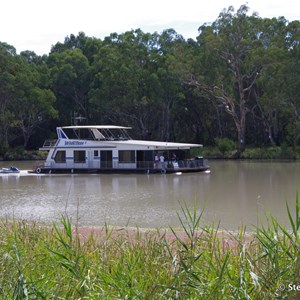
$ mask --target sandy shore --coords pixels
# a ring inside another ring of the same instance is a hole
[[[110,227],[83,227],[73,228],[74,233],[77,234],[81,242],[84,242],[92,238],[96,241],[100,241],[104,239],[113,238],[118,238],[126,240],[132,243],[135,243],[139,241],[146,241],[150,240],[155,241],[165,240],[169,243],[176,243],[179,239],[187,243],[191,240],[183,229],[177,229],[173,231],[170,229],[151,229],[128,227]],[[230,232],[219,230],[213,233],[223,250],[230,249],[235,249],[242,245],[246,247],[250,246],[255,241],[255,236],[247,233],[243,234],[242,238],[239,237],[240,233],[236,232]],[[194,236],[194,240],[201,239],[211,239],[211,235],[199,229]]]

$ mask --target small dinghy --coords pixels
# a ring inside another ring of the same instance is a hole
[[[3,174],[16,173],[20,173],[20,171],[17,167],[13,166],[9,167],[11,168],[4,168],[0,169],[0,173]]]

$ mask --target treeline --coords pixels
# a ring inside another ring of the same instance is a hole
[[[133,137],[153,140],[197,142],[212,146],[217,139],[228,139],[236,141],[238,155],[245,150],[245,146],[280,145],[295,146],[299,145],[300,119],[300,21],[289,22],[284,17],[271,19],[261,18],[256,14],[248,15],[249,9],[245,4],[236,11],[231,7],[222,11],[215,22],[201,26],[196,40],[184,38],[171,28],[160,33],[145,33],[138,29],[119,34],[113,33],[102,40],[86,36],[83,32],[66,37],[64,43],[55,43],[49,55],[39,56],[32,51],[24,51],[18,55],[14,47],[5,43],[0,43],[0,155],[12,147],[23,146],[28,149],[40,147],[45,138],[51,138],[56,126],[75,124],[114,124],[134,127]]]

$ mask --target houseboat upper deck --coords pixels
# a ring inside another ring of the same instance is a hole
[[[48,155],[44,165],[35,167],[35,173],[125,173],[152,173],[197,172],[209,170],[208,162],[201,157],[191,157],[190,149],[202,147],[200,144],[180,143],[155,141],[137,140],[132,139],[128,133],[131,127],[127,127],[111,125],[87,125],[83,126],[72,126],[56,127],[57,139],[53,140],[46,140],[43,147],[39,149],[48,151]]]

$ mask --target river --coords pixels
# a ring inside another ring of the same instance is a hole
[[[211,170],[209,174],[205,173],[173,174],[164,175],[158,174],[143,175],[139,174],[125,175],[114,174],[44,175],[31,174],[26,171],[32,169],[35,162],[0,162],[0,167],[8,167],[15,164],[21,170],[21,174],[0,175],[0,217],[14,218],[47,222],[58,222],[62,215],[67,215],[75,222],[82,226],[102,226],[106,224],[118,226],[130,226],[144,228],[176,227],[180,225],[177,214],[180,210],[181,205],[187,205],[191,211],[195,202],[199,213],[203,210],[202,224],[219,226],[227,230],[235,230],[244,225],[249,229],[265,220],[265,215],[271,214],[275,217],[284,225],[288,226],[288,219],[286,211],[286,201],[294,209],[296,193],[299,188],[300,163],[294,162],[229,161],[210,161]]]

